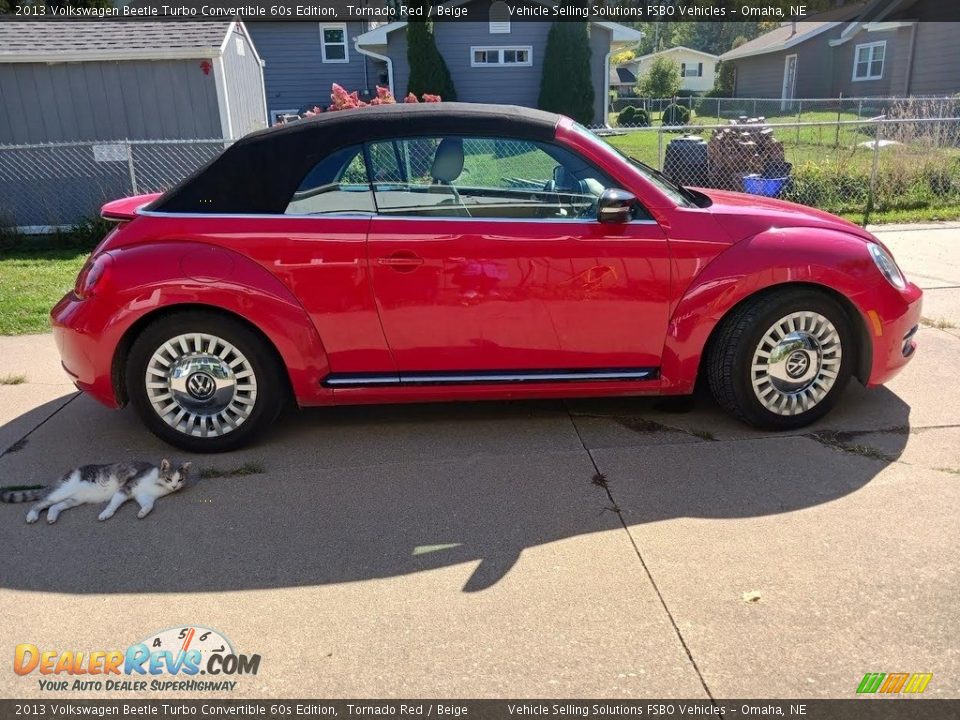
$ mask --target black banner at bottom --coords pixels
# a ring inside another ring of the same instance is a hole
[[[68,700],[0,700],[0,720],[17,718],[50,719],[92,717],[135,718],[261,718],[268,720],[291,718],[335,718],[347,720],[367,720],[374,718],[421,720],[428,718],[469,718],[475,720],[498,720],[554,718],[560,720],[583,718],[594,720],[620,720],[626,718],[760,718],[787,717],[817,720],[935,720],[960,717],[960,700],[940,700],[916,698],[865,699],[843,700],[457,700]]]

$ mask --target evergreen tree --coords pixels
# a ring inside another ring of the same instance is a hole
[[[593,123],[595,114],[594,106],[595,94],[591,76],[591,55],[587,22],[553,22],[550,30],[542,63],[543,69],[538,105],[542,109],[567,115],[584,124]]]
[[[456,91],[449,70],[437,47],[433,33],[433,24],[423,19],[411,19],[407,25],[407,57],[410,70],[408,81],[407,92],[412,93],[419,98],[425,93],[439,95],[443,101],[453,101],[457,100]],[[425,0],[409,0],[407,5],[426,8]],[[425,8],[423,17],[427,16]]]

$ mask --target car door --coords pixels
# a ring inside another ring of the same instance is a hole
[[[394,367],[373,300],[366,248],[368,228],[375,209],[361,145],[342,148],[319,160],[301,181],[287,204],[284,213],[260,219],[246,218],[241,226],[246,253],[257,260],[286,285],[308,313],[323,343],[331,373],[358,373],[392,371]]]
[[[601,191],[613,183],[587,161],[560,146],[512,138],[447,137],[400,138],[367,144],[367,160],[372,176],[377,213],[370,225],[368,248],[375,298],[387,342],[400,374],[477,372],[504,376],[550,370],[620,370],[650,376],[659,366],[667,320],[669,267],[666,237],[659,226],[640,210],[633,221],[616,225],[597,222],[596,201]]]

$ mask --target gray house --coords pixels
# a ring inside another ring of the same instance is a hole
[[[406,21],[383,24],[367,28],[364,23],[250,23],[250,31],[266,63],[266,89],[269,115],[274,118],[287,112],[329,104],[330,85],[335,82],[362,95],[373,94],[377,85],[388,86],[397,97],[406,93],[409,70],[407,60]],[[447,5],[466,5],[470,21],[434,23],[435,41],[448,66],[460,101],[503,103],[536,106],[543,70],[542,63],[551,22],[517,22],[489,16],[490,0],[454,0]],[[595,123],[604,123],[611,73],[610,56],[622,47],[635,45],[641,38],[641,32],[616,23],[593,20],[590,24],[591,68],[595,92]],[[529,0],[530,4],[551,5],[548,1]]]
[[[375,63],[372,58],[359,52],[355,46],[356,40],[369,29],[367,22],[250,22],[247,26],[259,52],[265,61],[266,102],[271,125],[282,115],[302,112],[315,106],[325,107],[330,101],[330,88],[333,83],[337,83],[351,91],[358,90],[364,97],[375,93],[376,85],[388,85],[385,68]]]
[[[267,124],[262,63],[243,23],[224,21],[103,22],[0,22],[0,145],[87,140],[213,138],[234,139]]]
[[[93,215],[104,201],[133,193],[162,189],[177,181],[223,149],[223,142],[267,125],[262,62],[242,22],[121,22],[44,21],[0,23],[0,223],[17,225],[26,232],[43,232]],[[179,144],[127,143],[131,141],[172,141],[216,138],[219,142]]]
[[[810,22],[786,23],[768,33],[722,55],[721,60],[735,66],[735,97],[781,98],[785,105],[794,98],[863,97],[926,95],[947,95],[960,92],[960,45],[957,41],[960,24],[952,22],[933,22],[932,17],[942,21],[945,12],[957,13],[956,7],[946,8],[942,0],[874,0],[845,6],[815,16]]]

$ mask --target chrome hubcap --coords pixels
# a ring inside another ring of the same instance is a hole
[[[187,333],[170,339],[154,352],[147,366],[145,381],[147,394],[153,408],[166,424],[182,433],[199,437],[217,437],[233,431],[247,419],[255,406],[257,391],[256,377],[249,362],[237,348],[221,338],[206,333]]]
[[[754,353],[751,371],[752,386],[757,397],[767,409],[779,415],[796,415],[810,410],[822,401],[831,390],[838,376],[841,363],[842,351],[839,334],[833,324],[821,314],[809,311],[790,313],[779,320],[767,330]]]

